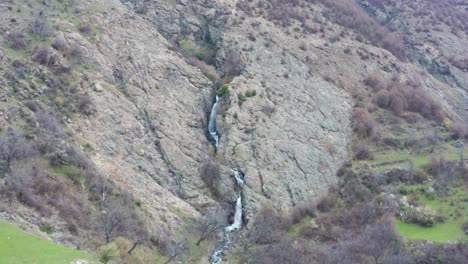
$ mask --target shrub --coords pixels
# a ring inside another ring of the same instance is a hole
[[[193,41],[188,39],[181,39],[178,41],[178,45],[182,52],[182,53],[184,56],[189,58],[194,56],[198,48],[197,44]]]
[[[83,52],[81,48],[78,44],[75,43],[70,46],[68,53],[70,57],[77,59],[81,59],[82,55],[83,57]]]
[[[465,232],[463,233],[468,234],[468,222],[464,222],[463,224],[462,222],[461,229]]]
[[[187,60],[188,64],[192,65],[200,69],[203,74],[209,79],[214,82],[215,82],[219,81],[219,77],[220,78],[215,68],[211,65],[209,65],[204,62],[197,59],[189,59]]]
[[[222,85],[217,91],[217,95],[220,97],[226,94],[229,94],[229,89],[228,85]]]
[[[238,105],[240,106],[246,101],[246,97],[240,92],[238,94]]]
[[[214,195],[218,195],[219,193],[219,186],[221,181],[220,168],[219,164],[213,161],[205,161],[207,162],[203,163],[199,170],[201,179]]]
[[[389,99],[388,108],[392,111],[397,115],[401,115],[406,108],[407,107],[406,103],[406,99],[404,98],[402,94],[401,94],[397,91],[391,91],[389,94]]]
[[[234,50],[228,50],[226,53],[225,59],[223,64],[224,72],[225,76],[236,76],[240,75],[244,67],[240,54]]]
[[[441,121],[445,118],[445,114],[439,103],[430,96],[421,86],[420,82],[416,80],[409,80],[405,83],[401,83],[397,78],[393,78],[391,85],[384,85],[383,83],[377,75],[370,75],[365,81],[365,83],[373,88],[377,93],[374,97],[374,103],[382,108],[389,109],[397,115],[401,115],[406,111],[419,113],[426,118]],[[415,117],[413,114],[411,117]]]
[[[63,97],[59,96],[57,96],[56,98],[55,96],[54,103],[57,107],[62,107],[64,103],[64,101]]]
[[[256,90],[249,90],[245,92],[245,97],[252,97],[256,95]]]
[[[203,61],[205,59],[205,55],[204,53],[199,51],[199,52],[196,53],[195,56],[198,60]]]
[[[268,244],[273,243],[279,241],[282,236],[281,232],[282,230],[282,224],[281,219],[277,211],[273,208],[271,204],[264,204],[258,211],[255,215],[254,220],[251,231],[250,231],[252,236],[255,243],[262,244]]]
[[[94,113],[95,111],[91,98],[88,94],[81,94],[76,97],[77,102],[76,103],[77,108],[79,112],[86,115],[90,115]]]
[[[27,44],[26,40],[23,34],[18,32],[13,32],[8,34],[7,38],[10,42],[11,43],[10,45],[12,48],[17,50],[26,48]]]
[[[353,146],[354,157],[358,160],[361,160],[372,159],[373,157],[372,153],[369,147],[365,144],[361,142],[359,142]]]
[[[81,25],[78,29],[80,33],[88,35],[89,34],[92,32],[92,27],[90,25],[84,24],[85,25]]]
[[[53,228],[52,226],[48,224],[46,224],[42,225],[39,229],[41,229],[39,230],[50,235],[51,234],[53,233]]]
[[[51,54],[48,47],[42,46],[35,46],[33,52],[32,56],[32,60],[39,63],[43,65],[47,65],[50,64],[51,60]]]
[[[374,100],[377,105],[382,108],[388,108],[390,100],[388,91],[384,90],[381,90],[375,95]]]
[[[314,202],[310,200],[306,200],[295,206],[292,210],[290,217],[293,224],[296,224],[306,217],[315,217],[316,215],[316,206]]]
[[[39,37],[45,40],[45,38],[50,37],[53,33],[47,22],[44,17],[40,16],[34,20],[33,25],[32,24],[34,34]]]
[[[335,205],[338,201],[338,198],[335,193],[329,193],[329,194],[321,199],[320,200],[317,206],[317,209],[322,212],[327,212],[331,210]]]
[[[458,121],[451,127],[452,138],[457,139],[464,139],[468,138],[468,125],[462,121]]]
[[[354,110],[353,117],[353,122],[354,130],[360,138],[361,137],[369,137],[373,135],[375,131],[375,123],[371,117],[370,113],[364,108],[359,108],[359,107]]]
[[[433,211],[428,207],[406,207],[401,209],[400,216],[401,220],[406,223],[412,223],[420,225],[424,227],[432,227],[435,223],[435,215]]]
[[[0,176],[4,176],[1,174],[10,172],[13,165],[17,161],[33,156],[35,153],[31,147],[30,143],[25,140],[24,136],[14,131],[10,128],[8,128],[4,136],[0,136]]]

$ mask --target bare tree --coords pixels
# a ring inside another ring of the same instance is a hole
[[[5,135],[5,136],[0,137],[0,173],[6,173],[10,172],[12,163],[17,160],[24,158],[32,153],[32,149],[26,143],[23,136],[15,132],[9,127]]]
[[[264,204],[260,209],[255,216],[255,219],[252,227],[250,231],[252,235],[254,242],[260,244],[268,244],[279,241],[283,234],[281,233],[282,229],[282,225],[280,217],[276,210],[275,210],[271,204]]]
[[[110,242],[116,237],[120,235],[126,235],[133,228],[132,217],[128,209],[124,203],[120,200],[114,199],[115,200],[106,201],[102,202],[101,207],[101,211],[98,218],[98,230],[101,230],[104,234],[105,239],[106,243]]]
[[[222,229],[227,223],[227,217],[224,211],[219,208],[212,208],[204,215],[194,220],[192,224],[189,227],[189,231],[194,234],[197,238],[196,246],[198,246],[203,241],[214,238]]]
[[[203,181],[210,190],[214,195],[218,195],[218,191],[220,183],[221,178],[220,175],[220,165],[212,161],[208,161],[204,163],[203,164],[200,169],[200,176]]]
[[[327,263],[342,263],[343,257],[346,257],[346,263],[373,263],[377,264],[386,263],[394,263],[394,261],[400,260],[406,263],[405,253],[402,241],[396,233],[394,229],[393,224],[389,221],[384,221],[371,225],[367,226],[359,235],[355,236],[347,235],[341,240],[336,248],[331,249],[328,255],[330,256]]]
[[[239,53],[233,50],[229,50],[228,52],[227,50],[226,57],[224,63],[224,71],[226,76],[238,76],[242,71],[244,67],[241,57]]]
[[[175,260],[184,255],[187,253],[189,248],[187,240],[181,240],[173,243],[170,254],[169,255],[169,259],[163,264],[167,264],[174,260]]]
[[[181,262],[183,257],[188,253],[189,248],[189,244],[186,238],[176,241],[171,240],[171,235],[166,231],[161,229],[157,232],[155,236],[151,238],[152,242],[157,246],[161,254],[168,257],[168,260],[164,264],[170,263],[172,261],[177,262],[175,261]]]

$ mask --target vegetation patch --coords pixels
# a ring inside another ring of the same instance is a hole
[[[69,263],[75,260],[80,259],[88,261],[90,263],[98,263],[95,257],[89,253],[61,246],[45,240],[43,240],[15,227],[10,224],[0,220],[0,263],[9,264],[22,264],[39,263],[58,264]]]
[[[409,203],[415,206],[424,206],[430,209],[436,213],[436,218],[437,222],[430,227],[426,227],[413,223],[405,223],[401,221],[397,221],[395,225],[400,235],[411,240],[428,240],[441,243],[454,242],[460,241],[464,242],[468,242],[468,236],[465,234],[463,224],[468,221],[468,207],[465,205],[468,200],[468,195],[467,188],[460,182],[461,187],[453,187],[448,195],[433,193],[427,185],[415,185],[404,187],[405,192],[409,198]]]

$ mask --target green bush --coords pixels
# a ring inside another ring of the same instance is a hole
[[[64,104],[64,98],[60,96],[56,96],[54,100],[54,104],[59,107],[62,107]]]
[[[256,95],[256,90],[252,89],[254,90],[249,90],[245,92],[245,97],[252,97]]]
[[[180,39],[178,42],[179,47],[184,55],[184,56],[189,57],[193,57],[198,48],[196,43],[194,41],[186,39]]]
[[[40,231],[44,232],[48,234],[52,234],[53,232],[53,227],[51,225],[47,224],[44,225],[40,227]]]
[[[220,97],[224,95],[229,93],[229,89],[228,85],[222,85],[217,91],[217,95]]]
[[[239,102],[238,103],[240,107],[246,100],[246,97],[240,92],[238,94],[238,98]]]
[[[203,61],[205,60],[205,54],[203,52],[199,51],[195,54],[195,56],[198,60]]]
[[[103,263],[107,263],[113,260],[115,260],[119,259],[119,250],[115,242],[101,246],[98,250],[99,260],[100,261]]]

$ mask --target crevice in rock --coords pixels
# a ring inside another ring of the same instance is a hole
[[[182,181],[182,177],[178,174],[166,154],[163,147],[161,146],[160,137],[157,130],[157,126],[153,123],[145,107],[139,106],[135,99],[130,95],[127,86],[127,82],[125,77],[122,71],[118,67],[114,67],[113,76],[117,85],[120,89],[129,102],[138,110],[138,114],[143,121],[143,125],[145,128],[145,133],[153,142],[159,155],[161,160],[165,163],[167,168],[170,175],[174,180],[177,188],[176,195],[183,197]],[[146,81],[142,78],[138,78],[140,79],[140,85],[145,86]],[[150,177],[154,180],[160,185],[160,181],[156,180],[155,177]],[[152,161],[153,168],[157,169],[153,162]],[[147,93],[146,89],[143,87],[141,88]],[[132,63],[132,67],[136,67],[134,63]],[[138,71],[134,69],[134,73]],[[141,77],[140,75],[137,76]]]
[[[168,170],[170,174],[174,179],[178,189],[177,193],[179,196],[183,196],[182,181],[182,177],[176,172],[174,167],[170,161],[164,149],[161,144],[157,130],[156,125],[152,121],[148,113],[145,108],[140,108],[134,103],[138,110],[141,117],[146,125],[147,131],[149,131],[150,135],[146,134],[151,138],[152,138],[157,150],[160,155],[160,157],[166,164]]]
[[[294,206],[296,205],[294,198],[294,196],[290,187],[289,182],[286,186],[289,197],[293,207]]]
[[[261,170],[258,170],[259,178],[261,186],[261,190],[262,194],[263,195],[268,198],[270,198],[268,194],[266,192],[264,188],[264,180],[262,175],[260,171]],[[252,150],[254,159],[256,162],[256,167],[258,168],[260,167],[258,163],[258,161],[259,159],[257,146],[253,145],[252,146]]]
[[[308,182],[308,180],[307,173],[305,171],[300,165],[296,157],[295,153],[294,153],[291,158],[295,163],[298,169],[303,173],[305,181]]]

